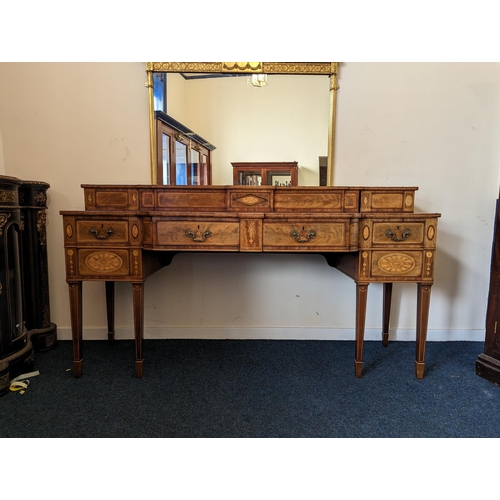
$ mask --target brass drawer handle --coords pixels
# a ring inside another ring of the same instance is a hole
[[[94,227],[90,227],[89,233],[97,239],[99,240],[103,240],[107,239],[115,234],[115,230],[111,227],[109,227],[105,234],[100,234],[98,229]]]
[[[205,230],[204,232],[201,231],[198,225],[198,229],[195,231],[188,229],[185,234],[188,238],[190,238],[195,242],[202,242],[206,241],[206,239],[212,236],[212,234],[209,230]]]
[[[395,232],[390,229],[387,230],[385,234],[389,238],[393,238],[391,239],[395,242],[399,242],[404,241],[411,235],[411,231],[407,228],[403,230],[400,229],[400,226],[397,226],[396,231],[397,232]]]
[[[304,243],[308,242],[312,239],[316,238],[317,234],[314,230],[310,230],[308,231],[303,227],[301,231],[292,230],[289,235],[298,242],[300,243]]]

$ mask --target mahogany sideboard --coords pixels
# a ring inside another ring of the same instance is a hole
[[[384,345],[388,343],[391,296],[394,283],[409,282],[417,284],[416,344],[415,373],[417,378],[423,378],[430,294],[433,281],[438,219],[439,213],[414,213],[414,200],[417,187],[320,187],[92,185],[84,184],[85,211],[61,211],[63,217],[66,271],[70,300],[74,377],[82,377],[82,281],[105,281],[109,338],[114,339],[114,282],[123,281],[132,283],[135,347],[135,376],[141,378],[143,371],[144,284],[147,277],[170,262],[175,254],[181,252],[257,252],[318,253],[325,256],[327,263],[352,278],[356,282],[355,375],[361,377],[368,284],[375,282],[384,283],[382,339]]]

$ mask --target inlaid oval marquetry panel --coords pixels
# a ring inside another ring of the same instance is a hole
[[[251,195],[247,195],[247,196],[240,198],[236,201],[240,201],[238,202],[248,205],[254,205],[258,203],[260,203],[265,200],[258,197]]]
[[[431,240],[434,238],[435,234],[435,229],[432,225],[428,227],[427,234],[428,239]]]
[[[406,207],[411,207],[413,203],[413,197],[411,195],[407,195],[405,199],[405,203]]]
[[[363,231],[363,238],[365,241],[369,239],[370,235],[370,230],[368,226],[364,226]]]
[[[71,238],[73,235],[73,229],[71,224],[67,224],[66,229],[66,234],[68,238]]]
[[[120,256],[112,252],[106,251],[97,251],[88,255],[85,260],[85,265],[90,269],[97,272],[113,272],[119,269],[123,265],[123,261]]]
[[[388,273],[393,274],[402,274],[406,273],[410,271],[414,268],[416,264],[414,259],[407,254],[399,253],[392,253],[385,256],[379,259],[378,264],[379,268]]]
[[[135,224],[133,224],[132,229],[132,235],[135,240],[138,236],[139,232],[138,226]]]

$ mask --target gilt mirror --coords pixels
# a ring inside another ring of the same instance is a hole
[[[300,174],[307,185],[314,185],[314,175],[318,178],[318,158],[322,158],[326,168],[326,185],[333,185],[336,103],[338,63],[330,62],[293,63],[237,62],[151,62],[146,65],[148,79],[151,177],[152,184],[183,184],[189,176],[189,184],[230,184],[230,163],[245,161],[289,161],[298,159],[302,168]],[[165,140],[173,141],[172,152],[176,146],[182,162],[186,155],[197,156],[192,168],[172,173],[172,178],[160,159],[167,146]],[[175,132],[170,138],[168,133],[159,133],[159,127]],[[163,96],[158,100],[158,85],[162,86]],[[303,159],[306,153],[316,159]]]

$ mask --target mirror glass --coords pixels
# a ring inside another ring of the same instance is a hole
[[[259,86],[262,78],[252,84],[252,75],[195,74],[165,73],[166,100],[156,100],[155,108],[160,109],[217,147],[212,152],[212,185],[229,185],[233,183],[232,162],[299,162],[298,185],[319,186],[319,158],[328,156],[328,140],[330,117],[330,77],[326,75],[267,75],[267,85]],[[187,166],[178,155],[186,155],[186,144],[179,143],[175,150],[179,168],[175,171],[180,184],[186,175]],[[200,182],[197,166],[192,165],[190,174],[194,184]],[[163,169],[168,171],[168,158],[163,159]],[[201,162],[198,155],[197,165]]]

